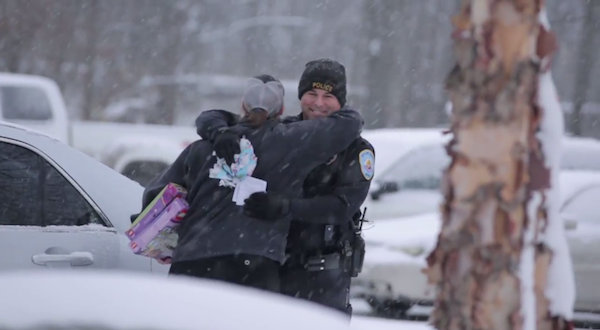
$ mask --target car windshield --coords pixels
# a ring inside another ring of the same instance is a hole
[[[389,182],[396,183],[399,189],[439,189],[441,182],[441,176],[443,171],[449,164],[450,159],[442,144],[431,144],[416,148],[406,153],[392,165],[376,180],[381,183],[385,183]],[[597,142],[584,139],[567,138],[564,142],[561,154],[561,170],[587,170],[600,171],[600,146]]]
[[[52,110],[48,99],[45,93],[40,88],[26,87],[2,86],[0,90],[1,107],[4,119],[11,120],[47,120],[52,118]]]
[[[413,150],[409,152],[402,157],[393,165],[387,171],[382,174],[380,181],[385,182],[393,182],[397,183],[399,189],[436,189],[440,186],[442,170],[449,164],[449,158],[441,144],[437,145],[430,145]]]
[[[597,205],[600,194],[600,185],[595,185],[581,190],[570,199],[567,200],[561,211],[561,213],[585,223],[589,223],[600,224],[600,214]]]

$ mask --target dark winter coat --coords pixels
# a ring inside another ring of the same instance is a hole
[[[347,148],[316,168],[308,175],[303,184],[303,198],[291,199],[290,210],[293,216],[287,243],[287,253],[291,255],[298,254],[313,255],[330,253],[339,250],[342,240],[348,238],[352,229],[352,219],[358,212],[368,193],[372,177],[366,176],[361,169],[360,153],[368,151],[374,155],[374,149],[370,143],[360,136],[350,144]],[[288,122],[301,120],[301,116],[287,118],[284,122]],[[324,226],[333,225],[329,233]]]
[[[201,140],[193,143],[185,149],[170,167],[146,189],[144,196],[144,205],[148,204],[165,185],[170,182],[180,184],[188,189],[187,199],[190,204],[190,208],[179,229],[179,241],[173,257],[173,262],[187,261],[216,256],[238,254],[242,253],[267,257],[280,262],[284,261],[286,238],[292,218],[288,217],[274,221],[268,221],[252,218],[243,214],[243,208],[232,202],[233,189],[219,186],[219,180],[209,178],[208,173],[216,161],[210,142]],[[252,176],[267,181],[267,191],[293,197],[300,197],[302,193],[302,182],[311,170],[345,148],[359,136],[363,120],[357,112],[345,109],[325,118],[288,124],[284,124],[272,119],[259,129],[252,129],[239,124],[234,129],[243,133],[252,144],[258,160],[256,168]]]
[[[344,150],[312,170],[303,183],[303,192],[301,198],[292,198],[290,202],[290,213],[293,218],[288,238],[287,249],[287,254],[317,254],[338,247],[341,239],[349,234],[352,218],[358,211],[367,196],[371,181],[371,177],[365,176],[361,170],[360,157],[361,152],[368,150],[374,154],[374,149],[370,143],[362,137],[358,137]],[[201,137],[212,140],[219,129],[236,124],[239,119],[237,115],[221,110],[204,111],[196,120],[197,132]],[[302,115],[284,118],[283,124],[290,124],[302,121]],[[335,225],[331,237],[325,235],[325,225]],[[331,137],[332,132],[323,132]]]

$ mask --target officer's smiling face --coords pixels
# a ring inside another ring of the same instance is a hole
[[[334,95],[324,90],[315,88],[304,93],[300,100],[300,103],[302,111],[303,119],[313,119],[327,116],[336,111],[341,109],[340,103]]]

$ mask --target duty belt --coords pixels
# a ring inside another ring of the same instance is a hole
[[[309,271],[319,271],[339,269],[342,268],[341,262],[342,258],[340,253],[329,253],[331,254],[326,254],[318,256],[307,257],[304,264],[304,268]]]

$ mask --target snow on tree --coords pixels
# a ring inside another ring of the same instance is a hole
[[[447,78],[446,85],[452,105],[451,130],[453,137],[446,147],[452,160],[444,175],[443,186],[442,227],[436,247],[428,257],[427,277],[438,289],[431,322],[438,329],[564,329],[572,327],[571,319],[574,300],[573,274],[561,220],[558,216],[558,158],[563,128],[562,114],[549,70],[551,56],[556,47],[555,35],[549,31],[544,0],[463,0],[458,14],[452,20],[455,29],[453,34],[456,65]]]

